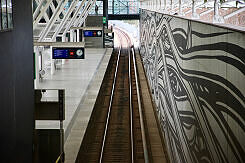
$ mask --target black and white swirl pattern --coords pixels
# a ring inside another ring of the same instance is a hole
[[[157,110],[158,116],[166,142],[171,162],[176,163],[180,162],[189,163],[231,163],[245,162],[245,34],[209,25],[182,19],[144,10],[141,10],[140,27],[141,45],[140,50],[146,73],[152,91],[153,97],[157,105]]]

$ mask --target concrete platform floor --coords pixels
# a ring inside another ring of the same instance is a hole
[[[65,89],[65,119],[64,123],[65,137],[65,142],[68,137],[75,121],[76,117],[82,114],[82,119],[80,116],[79,121],[83,122],[86,131],[86,122],[88,122],[93,107],[86,107],[92,105],[94,99],[95,100],[102,80],[111,54],[113,49],[100,49],[90,48],[85,51],[85,60],[66,60],[65,63],[58,68],[52,76],[48,70],[43,80],[35,84],[35,89]],[[36,129],[46,129],[59,128],[59,121],[36,121]],[[50,92],[47,96],[45,100],[53,100],[57,97],[57,93]],[[93,87],[91,82],[91,81],[93,81]],[[83,130],[79,131],[83,133]]]

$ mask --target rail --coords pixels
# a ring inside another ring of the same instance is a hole
[[[104,150],[106,138],[108,129],[109,122],[111,110],[112,104],[114,93],[115,87],[117,76],[119,62],[121,53],[121,45],[119,48],[119,51],[117,59],[116,70],[114,74],[113,85],[112,87],[110,99],[108,112],[106,120],[105,129],[103,138],[102,145],[101,149],[100,158],[99,162],[102,163]]]
[[[140,119],[141,131],[143,144],[144,154],[145,163],[148,163],[149,161],[147,146],[146,136],[144,127],[143,114],[141,103],[141,101],[138,80],[137,69],[135,56],[134,49],[131,44],[130,47],[129,45],[131,52],[132,50],[132,54],[134,69],[136,83],[135,81],[136,85],[137,95],[137,97],[139,108]],[[127,38],[130,40],[131,40],[127,34],[121,30],[122,34]],[[130,58],[129,56],[129,68],[131,63],[130,60],[131,56]],[[130,91],[132,88],[131,83],[130,81]],[[129,70],[129,74],[131,74],[130,71],[130,67]],[[130,96],[131,98],[131,93]],[[131,79],[129,80],[131,81]],[[130,55],[130,52],[129,53]],[[132,117],[132,114],[131,115]]]
[[[120,56],[122,52],[123,41],[122,37],[123,37],[127,40],[128,54],[128,65],[129,89],[129,99],[130,127],[130,134],[131,158],[131,162],[134,162],[135,158],[134,153],[135,155],[134,148],[134,134],[133,127],[134,129],[133,113],[132,88],[132,83],[131,66],[133,66],[133,71],[135,75],[136,88],[138,104],[140,121],[141,133],[143,144],[144,159],[146,163],[148,163],[149,162],[148,155],[146,139],[143,120],[143,115],[141,105],[140,95],[138,83],[137,72],[135,58],[134,49],[133,49],[130,37],[123,31],[118,28],[117,27],[118,34],[120,41],[119,52],[117,57],[117,61],[114,75],[113,80],[112,88],[110,98],[109,106],[106,118],[106,122],[104,131],[103,136],[99,161],[101,163],[103,162],[103,158],[108,131],[110,121],[112,104],[113,103],[115,88],[119,66]]]

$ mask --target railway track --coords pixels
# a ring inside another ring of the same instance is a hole
[[[116,48],[112,56],[97,99],[91,117],[89,124],[83,139],[82,143],[76,162],[107,162],[148,162],[148,156],[145,138],[144,127],[141,108],[140,96],[137,81],[137,74],[134,52],[134,50],[131,45],[130,37],[123,31],[117,28],[115,30],[120,43],[119,47]]]

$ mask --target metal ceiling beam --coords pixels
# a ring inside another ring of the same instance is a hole
[[[45,28],[43,30],[38,41],[40,41],[40,42],[44,40],[50,31],[54,24],[58,18],[60,14],[64,8],[64,7],[68,2],[68,0],[60,0],[58,3],[58,5],[53,14],[50,20],[47,24]]]
[[[215,10],[212,8],[210,9],[209,9],[201,13],[200,12],[200,16],[203,16]]]
[[[86,6],[86,7],[83,12],[81,16],[80,14],[80,16],[77,20],[75,24],[74,22],[74,26],[77,27],[81,27],[87,17],[88,14],[91,9],[96,2],[96,0],[92,1],[90,1],[90,4]]]
[[[73,25],[75,26],[73,27],[79,27],[79,25],[83,20],[83,16],[84,18],[85,14],[89,7],[92,3],[92,1],[88,1],[81,14],[80,15],[75,21]]]
[[[43,18],[44,18],[46,23],[50,22],[49,21],[49,17],[45,11]],[[38,21],[38,23],[39,23],[39,22]]]
[[[109,14],[108,16],[108,20],[139,20],[140,16],[139,14],[123,14],[117,15],[113,14]]]
[[[53,1],[50,5],[50,7],[53,13],[57,10],[56,9],[53,3]],[[60,0],[56,0],[58,1]],[[59,5],[59,2],[58,3]]]
[[[82,2],[73,15],[73,16],[69,22],[67,24],[65,30],[63,34],[63,38],[64,36],[73,24],[74,22],[77,18],[78,14],[80,10],[84,4],[86,0],[83,0]]]
[[[56,39],[56,38],[61,31],[64,27],[68,20],[71,14],[75,8],[79,1],[80,0],[75,0],[77,1],[72,1],[72,2],[67,12],[66,13],[65,15],[64,13],[64,17],[61,21],[59,25],[56,29],[54,35],[52,37],[52,41],[55,41]]]
[[[52,1],[53,0],[47,0],[47,1],[46,5],[42,8],[40,13],[36,19],[33,23],[33,28],[35,29],[37,26],[42,17],[45,17],[46,11],[47,10],[49,6]]]
[[[39,3],[37,3],[38,5],[35,11],[34,11],[34,14],[33,14],[33,21],[35,21],[36,18],[38,15],[40,11],[40,10],[45,0],[41,0]],[[37,1],[36,2],[37,2]]]
[[[91,7],[90,5],[87,11],[89,12],[85,12],[85,16],[83,18],[81,22],[80,22],[78,27],[81,27],[84,22],[86,19],[88,15],[90,10],[91,10],[93,6],[96,2],[96,0],[94,0],[91,5]]]
[[[224,19],[227,19],[236,15],[244,11],[245,11],[245,7],[241,8],[229,14],[224,16]]]

